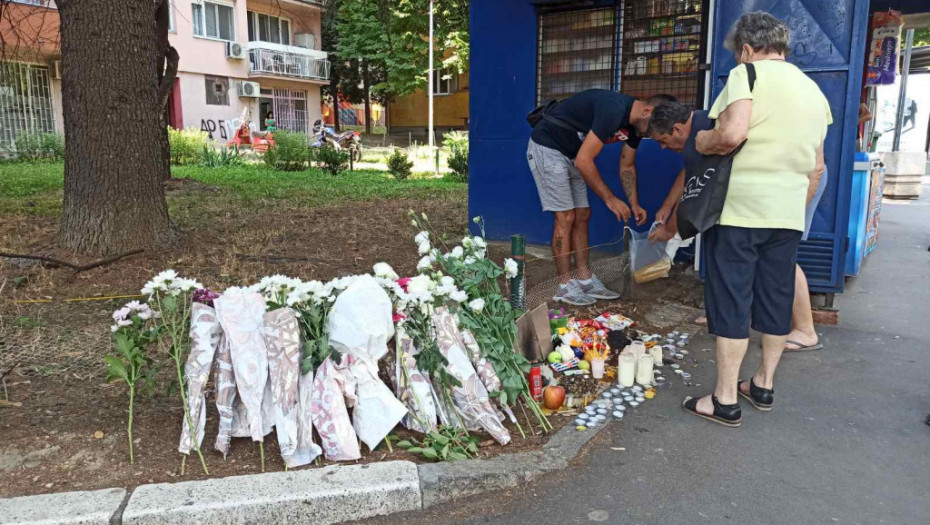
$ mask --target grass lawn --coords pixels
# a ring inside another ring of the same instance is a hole
[[[337,205],[344,202],[402,198],[452,200],[465,199],[468,190],[465,184],[439,178],[421,178],[399,182],[383,171],[371,170],[348,171],[334,177],[318,169],[310,169],[300,172],[278,172],[258,164],[232,168],[205,168],[197,166],[176,166],[171,169],[175,180],[169,187],[169,203],[173,209],[183,213],[187,203],[201,204],[204,199],[212,201],[221,200],[245,206],[279,205],[306,208]],[[0,163],[0,215],[27,213],[31,215],[54,216],[60,214],[63,182],[63,165],[59,163]],[[220,191],[200,192],[173,191],[185,181],[194,181]]]

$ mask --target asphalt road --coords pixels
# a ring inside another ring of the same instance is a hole
[[[602,522],[616,524],[913,524],[930,524],[930,427],[924,424],[930,405],[930,196],[915,202],[883,205],[878,249],[866,260],[861,276],[847,281],[847,291],[836,299],[841,312],[839,327],[820,327],[824,351],[786,356],[776,378],[776,408],[764,414],[743,403],[744,427],[731,430],[684,414],[679,407],[683,395],[703,394],[711,388],[713,373],[710,339],[696,339],[690,347],[705,363],[692,374],[700,386],[673,385],[636,413],[604,431],[571,467],[520,489],[479,496],[420,512],[374,520],[368,524],[580,524]],[[749,377],[762,352],[755,340],[744,364],[744,377]]]

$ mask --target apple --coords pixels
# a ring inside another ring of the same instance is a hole
[[[565,398],[565,391],[564,387],[556,385],[550,385],[544,389],[543,394],[544,406],[551,410],[556,410],[563,405]]]

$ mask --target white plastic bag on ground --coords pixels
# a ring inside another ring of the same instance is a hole
[[[355,280],[336,300],[327,318],[327,328],[330,343],[335,351],[346,356],[344,360],[354,380],[354,391],[347,388],[347,395],[354,399],[353,424],[358,437],[373,450],[401,420],[408,411],[393,395],[390,390],[379,378],[377,361],[388,352],[387,342],[394,336],[391,299],[374,278],[364,275]]]
[[[631,240],[630,244],[631,266],[635,283],[643,283],[666,277],[671,267],[671,262],[666,251],[666,242],[651,242],[648,238],[649,234],[658,227],[661,223],[654,223],[648,232],[638,232],[628,228]]]

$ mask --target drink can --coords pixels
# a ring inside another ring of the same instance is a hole
[[[543,397],[541,373],[539,366],[533,366],[528,375],[528,381],[532,398],[536,401],[541,401]]]

